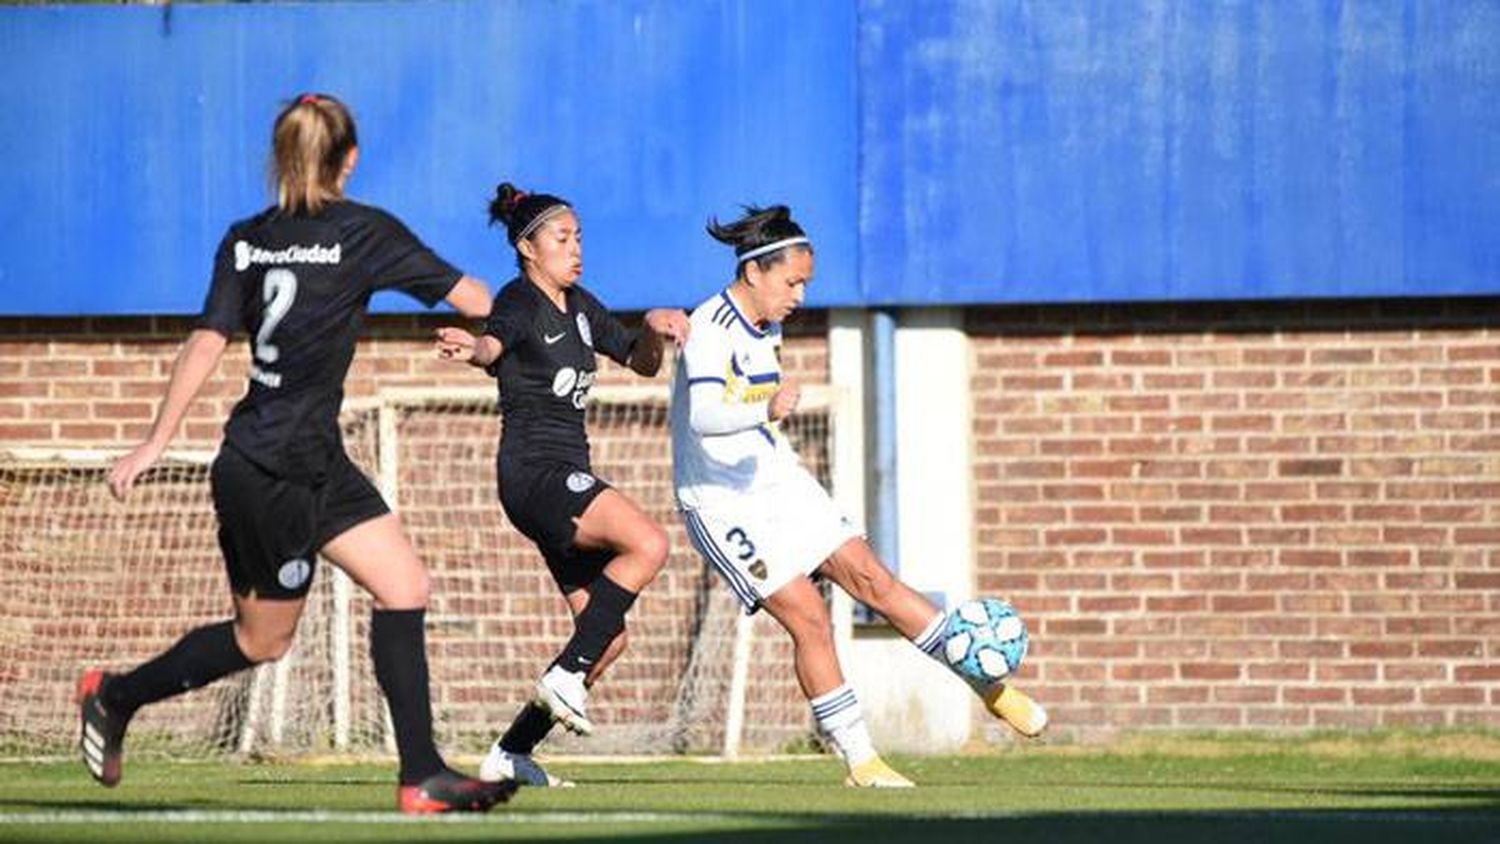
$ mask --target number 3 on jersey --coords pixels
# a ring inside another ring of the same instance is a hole
[[[279,357],[279,348],[271,342],[272,335],[293,304],[297,291],[297,278],[293,272],[284,268],[273,268],[265,274],[263,282],[263,300],[266,305],[261,325],[256,335],[254,354],[256,359],[266,364],[275,364]]]

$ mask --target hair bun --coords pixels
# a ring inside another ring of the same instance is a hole
[[[494,198],[490,204],[489,209],[491,225],[498,223],[509,227],[514,219],[515,213],[521,201],[527,194],[517,188],[510,182],[502,182],[497,186]]]

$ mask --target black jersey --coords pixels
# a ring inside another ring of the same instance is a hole
[[[502,357],[488,368],[498,379],[503,425],[500,452],[501,460],[556,460],[589,467],[585,414],[588,392],[596,376],[596,350],[624,365],[639,334],[625,327],[589,292],[576,285],[565,290],[566,311],[560,311],[535,284],[521,276],[507,284],[497,293],[484,332],[503,343]]]
[[[252,355],[249,388],[226,422],[225,442],[274,476],[319,483],[343,445],[337,419],[343,396],[343,383],[372,292],[383,289],[403,290],[430,307],[445,298],[462,274],[435,254],[393,216],[375,207],[339,200],[314,215],[286,215],[274,207],[231,226],[218,249],[213,279],[198,326],[232,336],[241,329],[249,331]]]

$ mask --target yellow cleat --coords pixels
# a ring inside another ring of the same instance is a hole
[[[986,707],[993,715],[1005,722],[1022,735],[1034,739],[1043,732],[1048,723],[1048,715],[1044,708],[1014,686],[999,684],[982,696]]]
[[[851,767],[844,784],[851,787],[870,788],[910,788],[915,787],[914,783],[891,768],[879,757],[879,756],[875,756]]]

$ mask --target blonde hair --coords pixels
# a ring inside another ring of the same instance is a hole
[[[317,213],[328,203],[343,198],[339,183],[346,156],[358,144],[352,114],[342,102],[326,94],[302,94],[284,108],[277,119],[273,130],[271,172],[279,208],[286,213]]]

